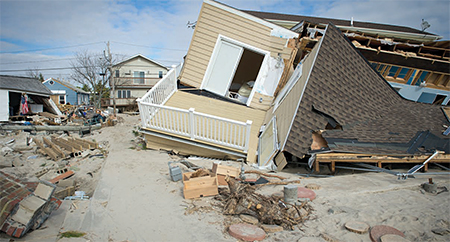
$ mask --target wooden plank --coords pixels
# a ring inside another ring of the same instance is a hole
[[[50,147],[51,147],[52,150],[62,158],[64,158],[68,155],[66,153],[62,151],[59,147],[48,139],[44,137],[43,136],[43,140],[46,145]]]
[[[92,148],[97,148],[99,147],[98,143],[87,140],[74,137],[73,139],[77,140],[78,141],[87,143]]]
[[[231,177],[235,177],[233,178],[239,177],[240,173],[240,169],[238,168],[233,167],[229,166],[220,165],[216,163],[213,163],[213,165],[212,170],[213,174],[217,174],[224,175],[224,176],[228,175]]]
[[[73,152],[77,151],[74,147],[70,145],[63,141],[66,141],[62,139],[60,140],[59,138],[52,136],[51,137],[52,142],[53,142],[64,149],[72,153]]]
[[[89,143],[87,143],[82,140],[78,140],[74,138],[68,138],[68,141],[80,146],[81,146],[81,150],[86,149],[91,149],[91,147]]]
[[[55,161],[58,160],[59,156],[52,150],[44,146],[43,142],[37,139],[34,139],[34,141],[42,151],[52,159]]]
[[[183,173],[183,181],[184,185],[183,190],[184,198],[187,199],[202,197],[209,196],[213,196],[218,194],[218,184],[217,177],[213,177],[209,176],[204,177],[190,178],[192,171],[187,173]]]

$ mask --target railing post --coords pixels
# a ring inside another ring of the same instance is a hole
[[[194,113],[195,109],[194,108],[190,108],[189,111],[189,131],[191,139],[192,140],[196,139],[195,138],[195,122],[194,124],[195,120]]]
[[[248,151],[250,136],[251,132],[251,128],[252,122],[251,120],[247,120],[246,125],[246,134],[245,141],[244,152],[247,152]]]

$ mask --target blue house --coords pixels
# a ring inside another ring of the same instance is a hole
[[[89,92],[87,92],[67,82],[59,80],[53,78],[49,78],[42,83],[53,92],[52,99],[55,103],[62,104],[81,105],[85,104],[89,104],[90,96]]]

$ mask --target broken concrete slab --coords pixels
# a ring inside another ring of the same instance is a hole
[[[36,213],[46,202],[46,201],[36,196],[29,196],[21,201],[19,205],[19,209],[17,211],[11,218],[11,219],[20,223],[26,226],[29,224]]]

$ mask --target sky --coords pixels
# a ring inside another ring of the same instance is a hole
[[[111,52],[124,58],[141,54],[166,66],[180,63],[187,52],[194,29],[188,28],[187,23],[196,21],[202,5],[202,0],[89,0],[0,0],[0,75],[9,75],[26,76],[28,70],[36,70],[43,74],[44,78],[62,78],[70,81],[70,62],[74,60],[76,53],[86,51],[100,57],[106,48],[106,42],[110,43]],[[351,0],[222,0],[218,2],[240,9],[332,18],[371,22],[399,25],[420,29],[423,18],[432,26],[425,31],[442,36],[446,40],[450,40],[450,0],[365,0],[361,1]]]

